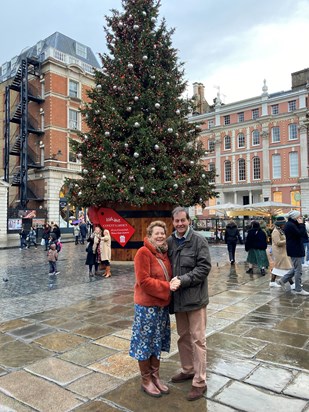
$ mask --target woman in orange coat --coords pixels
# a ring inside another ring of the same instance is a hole
[[[129,354],[138,361],[142,379],[142,390],[151,396],[159,397],[163,394],[170,393],[168,387],[161,382],[159,376],[160,359],[161,351],[169,352],[170,348],[170,338],[171,336],[169,314],[170,293],[179,287],[180,281],[175,277],[171,282],[172,274],[171,267],[167,256],[166,227],[165,223],[161,221],[155,221],[150,224],[147,229],[147,236],[144,240],[144,246],[139,249],[134,259],[136,283],[135,282],[134,293],[135,313]]]

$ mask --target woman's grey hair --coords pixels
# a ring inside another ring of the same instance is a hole
[[[167,228],[165,222],[161,221],[154,221],[153,223],[152,221],[148,227],[147,226],[146,233],[149,238],[152,234],[153,230],[153,228],[157,226],[163,228],[166,235],[167,231]]]

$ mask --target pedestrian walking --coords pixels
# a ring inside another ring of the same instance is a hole
[[[101,264],[105,266],[105,273],[102,275],[107,278],[111,277],[111,270],[110,266],[111,256],[111,239],[110,232],[106,229],[104,229],[103,234],[101,238],[100,245],[100,252]]]
[[[295,285],[295,294],[306,296],[309,296],[309,292],[305,291],[302,287],[301,276],[302,278],[302,259],[305,255],[304,244],[303,246],[302,235],[299,225],[302,221],[300,217],[300,212],[296,210],[291,210],[288,214],[288,220],[285,225],[284,232],[285,230],[286,241],[287,255],[290,256],[292,262],[293,268],[279,280],[279,283],[285,292],[287,290],[285,285],[290,279],[294,277]]]
[[[272,244],[272,257],[274,262],[274,266],[271,272],[271,279],[269,285],[271,287],[280,287],[280,285],[275,281],[278,280],[287,273],[292,268],[292,264],[290,259],[287,255],[286,248],[286,239],[284,231],[284,227],[286,222],[285,218],[282,215],[276,218],[271,236]],[[291,289],[295,288],[294,282],[290,278]]]
[[[47,256],[49,264],[49,275],[57,275],[61,272],[57,271],[57,267],[58,253],[56,249],[56,244],[54,243],[52,243],[48,251]]]
[[[27,237],[28,237],[28,248],[30,248],[32,244],[34,245],[35,249],[37,249],[36,236],[37,235],[36,230],[32,227],[31,227]]]
[[[169,313],[169,307],[171,290],[175,290],[180,281],[171,282],[172,274],[171,266],[167,256],[166,229],[165,223],[160,221],[154,221],[147,227],[147,235],[144,240],[144,244],[138,251],[134,259],[135,275],[134,298],[134,320],[132,328],[132,334],[129,353],[132,358],[137,359],[142,379],[141,384],[142,390],[147,394],[154,397],[160,397],[164,394],[169,394],[169,388],[160,379],[159,372],[161,351],[169,352],[171,336]]]
[[[78,245],[79,243],[80,232],[80,228],[78,223],[76,223],[73,228],[73,232],[75,239],[75,245]]]
[[[20,250],[25,249],[28,247],[27,244],[27,233],[25,229],[24,230],[24,226],[23,225],[19,233],[20,239]]]
[[[228,252],[229,254],[229,258],[231,265],[235,265],[235,256],[237,241],[241,244],[243,243],[242,239],[239,232],[238,228],[234,220],[232,220],[226,225],[224,237],[225,242],[227,245]]]
[[[80,243],[83,244],[85,243],[85,240],[87,236],[88,231],[87,226],[87,225],[83,219],[80,224],[80,236],[81,238]]]
[[[59,227],[56,223],[53,223],[52,226],[52,228],[51,232],[55,234],[58,241],[59,240],[60,242],[61,238],[61,231]]]
[[[51,231],[51,227],[47,222],[44,226],[43,232],[42,235],[42,239],[44,240],[45,250],[46,252],[48,249],[49,239]]]
[[[258,221],[253,221],[247,235],[245,243],[245,249],[248,253],[247,257],[247,261],[249,264],[249,269],[245,272],[252,275],[253,271],[253,264],[259,267],[261,275],[265,277],[266,270],[269,266],[269,263],[266,251],[267,247],[267,237],[264,230],[261,229]]]
[[[171,304],[171,311],[175,313],[177,330],[179,336],[178,343],[178,347],[182,371],[171,378],[172,382],[178,383],[187,380],[192,380],[192,385],[186,400],[193,401],[201,398],[207,389],[206,380],[206,308],[209,302],[208,291],[208,275],[211,269],[211,263],[209,249],[207,240],[198,234],[192,229],[189,215],[186,209],[182,207],[176,207],[172,212],[173,225],[176,231],[168,238],[168,254],[173,270],[173,279],[176,278],[180,280],[180,286],[173,294],[173,298]]]

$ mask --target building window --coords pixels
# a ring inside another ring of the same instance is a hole
[[[224,164],[224,174],[225,182],[231,182],[232,178],[231,171],[231,161],[225,161]]]
[[[230,123],[230,115],[226,115],[225,117],[224,115],[224,125],[229,125]]]
[[[75,110],[69,109],[69,128],[75,130],[77,130],[79,128],[78,119],[78,112]]]
[[[69,141],[69,162],[72,162],[77,163],[78,159],[77,160],[76,153],[73,151],[72,146],[72,145]]]
[[[72,81],[74,80],[69,80],[69,96],[73,98],[78,98],[79,96],[79,86],[78,82]]]
[[[215,170],[215,163],[211,162],[213,163],[209,163],[209,170],[210,172],[214,172]],[[215,181],[215,177],[211,178],[209,180],[210,183],[214,183]]]
[[[297,110],[296,109],[296,100],[291,100],[293,101],[289,101],[288,104],[288,110],[289,112]]]
[[[298,152],[290,152],[289,155],[290,173],[290,177],[298,177],[299,175],[299,173],[298,168],[299,170],[298,161]]]
[[[279,105],[277,104],[271,106],[271,111],[272,115],[276,115],[279,114]]]
[[[281,177],[281,156],[278,154],[276,154],[272,156],[272,169],[273,179],[280,179]]]
[[[86,59],[87,59],[87,47],[81,44],[76,42],[76,53],[77,55]]]
[[[212,119],[208,121],[208,128],[210,129],[214,127],[215,125],[215,123],[213,119]]]
[[[277,192],[273,192],[273,200],[274,202],[278,202],[282,203],[283,198],[282,196],[282,192],[276,191]]]
[[[215,150],[215,141],[213,140],[209,140],[208,143],[208,148],[209,152],[214,152]]]
[[[238,142],[238,148],[244,148],[245,146],[245,137],[243,133],[239,133],[237,138]]]
[[[244,112],[240,112],[239,114],[238,112],[238,122],[244,122]]]
[[[259,109],[257,108],[258,109],[253,109],[252,112],[252,119],[254,120],[258,118],[259,118]]]
[[[224,150],[230,150],[231,148],[231,137],[227,135],[224,138]]]
[[[245,159],[240,159],[238,162],[238,180],[241,181],[245,181],[246,179],[246,168]]]
[[[294,123],[290,123],[292,124],[289,124],[288,128],[289,134],[289,140],[294,140],[298,138],[297,127],[298,126]]]
[[[258,130],[253,130],[252,135],[252,146],[255,146],[260,145],[260,134]]]
[[[272,137],[272,143],[276,143],[280,142],[280,128],[277,126],[276,126],[271,129]]]
[[[254,157],[253,160],[253,179],[258,180],[256,179],[260,179],[260,158],[258,157]]]

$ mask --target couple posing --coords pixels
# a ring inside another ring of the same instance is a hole
[[[207,277],[211,268],[210,255],[207,241],[190,228],[190,220],[187,210],[182,207],[176,207],[172,213],[173,224],[175,231],[166,241],[166,226],[164,222],[158,221],[152,222],[147,229],[147,235],[144,240],[144,246],[139,249],[134,259],[136,280],[134,290],[135,313],[130,348],[130,356],[138,360],[142,381],[142,390],[150,396],[159,397],[169,393],[169,388],[160,380],[159,373],[161,351],[169,352],[171,336],[169,313],[175,313],[178,337],[178,347],[182,371],[171,378],[172,382],[176,383],[192,379],[192,386],[187,396],[187,400],[193,401],[201,398],[207,389],[206,380],[206,307],[208,303],[208,286]]]

